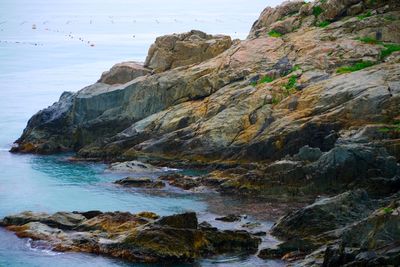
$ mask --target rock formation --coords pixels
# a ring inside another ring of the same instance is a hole
[[[173,262],[192,262],[202,256],[217,255],[227,253],[255,253],[261,240],[257,237],[251,235],[245,231],[221,231],[212,227],[202,228],[198,223],[196,213],[186,213],[163,217],[159,219],[159,215],[149,212],[144,212],[137,214],[132,214],[125,212],[104,213],[96,211],[89,212],[58,212],[51,215],[44,213],[25,212],[15,215],[5,217],[0,223],[1,225],[14,232],[21,238],[30,238],[37,242],[44,241],[48,243],[57,251],[87,252],[106,255],[138,262],[144,262],[148,263],[161,262],[165,264]]]
[[[308,203],[322,195],[327,197],[282,218],[271,231],[285,241],[276,248],[263,249],[259,256],[263,258],[283,258],[307,266],[339,266],[394,265],[399,262],[399,221],[398,194],[400,187],[400,2],[396,0],[322,0],[314,2],[289,1],[275,8],[266,8],[254,24],[247,39],[232,42],[228,36],[213,36],[197,31],[159,37],[150,49],[144,67],[131,62],[115,66],[96,83],[74,93],[65,92],[56,103],[33,116],[12,151],[30,153],[53,153],[61,151],[76,151],[78,157],[101,160],[124,161],[146,158],[150,162],[206,165],[212,170],[209,174],[195,178],[177,174],[163,176],[158,180],[187,190],[202,186],[211,186],[221,192],[255,196],[276,201],[297,200]],[[118,183],[144,184],[151,187],[155,181],[126,179]],[[178,258],[193,259],[202,254],[192,249]],[[18,233],[30,227],[16,228]]]

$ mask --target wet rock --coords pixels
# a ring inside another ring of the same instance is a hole
[[[164,226],[166,226],[176,228],[197,229],[198,225],[198,223],[196,213],[192,212],[187,212],[189,213],[177,214],[179,215],[174,215],[163,217],[159,220],[158,219],[157,224]]]
[[[136,62],[123,62],[115,65],[108,71],[104,72],[98,82],[107,84],[111,85],[120,84],[124,84],[138,77],[143,76],[150,73],[150,70],[145,68],[140,64]]]
[[[51,215],[43,213],[24,213],[13,216],[9,216],[3,219],[2,225],[15,232],[19,237],[32,239],[40,246],[45,246],[57,251],[87,252],[121,258],[135,262],[158,263],[179,263],[192,262],[202,257],[230,253],[252,254],[256,252],[261,240],[244,231],[223,231],[210,227],[198,227],[196,213],[190,213],[178,214],[157,219],[157,215],[148,212],[135,215],[125,212],[107,212],[88,219],[77,213],[69,216],[82,216],[83,220],[77,223],[76,227],[67,231],[56,227],[48,218],[58,218],[61,213]]]
[[[241,217],[243,216],[234,214],[229,214],[229,215],[221,217],[218,217],[214,219],[217,220],[227,222],[232,222],[239,221],[243,218]]]
[[[136,178],[128,177],[115,181],[114,183],[121,185],[125,187],[129,187],[146,188],[161,188],[165,186],[165,184],[161,181],[157,181],[150,178]]]
[[[196,177],[192,177],[184,175],[178,173],[174,173],[172,174],[162,175],[158,178],[161,180],[166,181],[171,185],[185,190],[189,190],[200,186],[202,184],[201,183]]]
[[[156,167],[149,164],[137,161],[129,161],[127,162],[122,162],[112,163],[107,170],[113,172],[123,172],[142,173],[149,173],[162,171],[160,169]]]

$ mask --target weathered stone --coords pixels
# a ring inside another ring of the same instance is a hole
[[[336,229],[363,218],[373,211],[373,206],[365,191],[359,190],[357,191],[347,192],[332,198],[323,199],[313,204],[293,213],[281,218],[273,228],[272,231],[275,235],[283,236],[291,238],[298,238],[321,234],[327,231]]]
[[[163,264],[192,262],[202,257],[230,253],[250,254],[256,252],[261,240],[244,231],[221,231],[213,227],[197,228],[197,218],[195,213],[186,213],[163,217],[155,222],[157,215],[149,213],[141,213],[136,215],[125,212],[102,213],[89,219],[83,219],[75,228],[66,230],[58,228],[47,218],[59,218],[63,213],[58,213],[51,215],[43,213],[31,213],[27,212],[21,214],[4,218],[2,224],[22,238],[30,238],[34,240],[34,245],[40,242],[48,244],[51,249],[61,251],[87,252],[121,258],[135,262],[158,263]],[[68,213],[70,218],[83,215]]]
[[[157,73],[183,66],[199,63],[214,57],[225,51],[232,45],[232,41],[229,36],[219,35],[212,36],[200,31],[193,30],[187,33],[168,35],[157,38],[154,44],[150,47],[148,55],[145,62],[145,66],[152,69]]]
[[[98,82],[107,84],[111,85],[120,84],[124,84],[137,78],[138,77],[143,76],[150,73],[150,70],[146,69],[140,64],[136,62],[123,62],[115,65],[108,71],[104,72]]]

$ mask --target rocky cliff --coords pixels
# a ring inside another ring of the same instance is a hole
[[[274,9],[266,8],[254,25],[247,40],[232,42],[227,36],[211,36],[198,31],[177,35],[160,37],[150,49],[145,67],[131,63],[119,64],[103,75],[99,82],[74,93],[64,93],[58,102],[32,117],[13,151],[41,153],[75,150],[83,157],[106,157],[124,156],[128,158],[143,154],[199,160],[270,160],[297,153],[305,144],[325,151],[331,149],[339,136],[369,127],[369,139],[384,144],[394,155],[399,156],[398,122],[400,113],[399,104],[399,48],[400,38],[398,1],[334,1],[307,3],[296,1],[288,2]]]
[[[226,36],[213,36],[197,31],[159,37],[151,47],[144,66],[131,62],[120,63],[104,74],[98,82],[75,93],[63,93],[59,101],[33,116],[12,151],[28,153],[53,153],[63,151],[76,151],[79,158],[115,160],[130,160],[142,157],[149,159],[180,161],[213,164],[219,168],[204,176],[194,179],[178,175],[160,179],[181,187],[212,186],[221,192],[256,196],[263,199],[285,200],[290,199],[310,200],[321,194],[335,197],[324,199],[282,218],[273,229],[273,233],[286,241],[277,248],[260,251],[260,258],[283,258],[308,266],[335,266],[347,264],[354,266],[372,266],[393,265],[400,259],[399,247],[400,133],[400,2],[396,0],[320,0],[310,3],[290,0],[275,8],[266,8],[254,24],[246,41],[232,40]]]

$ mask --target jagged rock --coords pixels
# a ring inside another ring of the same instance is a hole
[[[161,181],[156,181],[150,178],[136,178],[128,177],[115,181],[114,183],[121,185],[125,187],[129,187],[148,188],[161,188],[165,186],[165,184]]]
[[[322,155],[322,153],[320,149],[318,148],[314,148],[307,146],[305,146],[301,148],[298,153],[294,155],[294,159],[297,160],[304,161],[308,161],[313,162],[319,159]]]
[[[145,66],[152,69],[157,73],[183,66],[199,63],[216,56],[228,49],[232,45],[232,41],[229,36],[219,35],[212,36],[200,31],[193,30],[187,33],[168,35],[157,38],[154,44],[150,47],[148,55],[145,62]]]
[[[135,79],[136,78],[150,73],[150,70],[147,69],[140,64],[136,62],[123,62],[114,65],[109,71],[104,72],[98,82],[107,84],[111,85],[120,84],[124,84]]]
[[[161,180],[168,181],[169,184],[176,187],[181,188],[185,190],[189,190],[199,186],[201,185],[200,181],[194,177],[187,176],[177,173],[172,173],[174,174],[169,174],[160,176],[159,179]]]
[[[320,200],[315,203],[280,219],[272,229],[272,233],[276,235],[283,236],[287,238],[298,238],[307,237],[324,233],[324,232],[345,226],[345,225],[368,216],[373,210],[373,206],[366,192],[362,190],[347,192],[337,196]]]
[[[291,16],[299,12],[301,7],[305,4],[304,1],[297,0],[299,1],[286,1],[280,5],[275,8],[267,7],[261,14],[258,20],[254,23],[252,27],[248,38],[253,38],[259,36],[263,32],[268,33],[270,26],[274,23],[278,23],[283,26],[275,25],[274,29],[283,34],[291,31],[294,27],[293,22]],[[290,31],[287,27],[291,27]],[[285,26],[282,25],[285,24]]]
[[[2,221],[2,225],[13,231],[20,237],[33,239],[33,246],[38,242],[47,242],[53,250],[62,251],[87,252],[121,258],[135,262],[160,263],[164,264],[168,263],[191,262],[201,257],[229,253],[241,253],[248,254],[255,253],[261,240],[244,231],[221,231],[215,228],[198,228],[196,213],[186,213],[163,217],[157,220],[157,215],[150,213],[141,213],[136,215],[125,212],[103,213],[88,219],[79,214],[67,213],[59,213],[52,215],[41,213],[34,213],[26,212],[18,215],[5,217]],[[54,224],[47,219],[59,217],[59,214],[68,214],[68,216],[80,216],[85,219],[70,222],[75,227],[68,227],[68,232]]]

